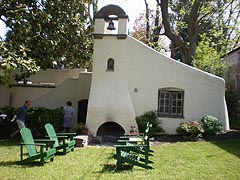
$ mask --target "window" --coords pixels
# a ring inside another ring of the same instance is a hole
[[[159,89],[158,96],[158,114],[159,116],[174,117],[183,117],[183,111],[184,95],[184,91],[179,89],[171,88],[164,89],[166,88],[162,89]]]
[[[112,59],[108,59],[107,66],[107,71],[114,71],[114,60]]]

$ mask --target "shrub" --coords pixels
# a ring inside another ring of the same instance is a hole
[[[62,127],[63,117],[63,108],[50,109],[41,107],[33,107],[28,110],[27,118],[26,121],[26,125],[32,132],[34,137],[44,137],[45,135],[45,127],[44,127],[46,123],[51,123],[54,127],[57,132],[61,131]],[[15,113],[16,112],[16,108],[9,107],[5,106],[7,107],[1,108],[2,113],[7,115],[7,118],[3,119],[0,119],[0,125],[1,129],[0,138],[8,138],[11,133],[17,130],[17,123],[11,123],[10,121]]]
[[[223,127],[221,123],[216,117],[210,115],[206,115],[204,116],[203,116],[200,122],[201,123],[204,130],[204,133],[207,134],[212,135],[220,133],[224,132],[223,131]]]
[[[152,125],[152,127],[151,127],[149,132],[149,136],[152,136],[157,133],[164,132],[163,128],[160,126],[161,122],[158,118],[157,113],[156,111],[148,111],[150,112],[145,112],[143,115],[139,116],[136,117],[136,121],[138,125],[138,128],[140,133],[144,133],[145,131],[147,122],[150,122]]]
[[[181,135],[187,140],[195,141],[201,137],[202,137],[203,130],[202,126],[199,122],[193,121],[195,122],[188,121],[190,122],[184,122],[180,123],[180,125],[177,129],[177,133]]]
[[[32,130],[33,134],[34,134],[37,136],[43,137],[45,134],[45,127],[44,127],[46,123],[51,123],[57,132],[60,132],[62,128],[63,118],[63,109],[61,108],[50,109],[42,107],[35,107],[29,109],[26,124],[26,126]]]
[[[10,122],[14,115],[16,111],[16,108],[11,107],[7,106],[4,107],[0,109],[2,114],[6,114],[7,115],[6,118],[0,118],[0,125],[1,129],[0,134],[0,139],[7,138],[8,138],[10,134],[16,130],[18,128],[16,123],[12,123]]]
[[[80,123],[76,125],[76,131],[77,135],[81,134],[85,134],[88,133],[88,128],[86,124]]]

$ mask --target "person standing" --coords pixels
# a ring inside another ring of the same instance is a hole
[[[12,122],[16,121],[16,122],[18,126],[18,130],[14,132],[10,135],[11,137],[12,140],[14,136],[18,133],[19,133],[22,128],[26,127],[25,124],[26,119],[27,115],[28,108],[30,105],[30,101],[28,100],[26,100],[24,104],[20,107],[17,109],[16,113],[11,121]]]
[[[68,133],[69,133],[72,126],[73,126],[74,110],[71,106],[72,106],[72,102],[71,101],[67,101],[66,105],[63,109],[64,116],[63,119],[63,126],[65,129],[67,134]]]

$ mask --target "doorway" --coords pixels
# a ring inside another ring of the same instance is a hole
[[[87,124],[86,123],[87,110],[88,104],[88,99],[83,99],[79,101],[78,102],[78,118],[77,123]]]

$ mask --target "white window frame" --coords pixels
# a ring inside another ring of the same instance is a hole
[[[182,118],[184,117],[184,92],[182,89],[174,88],[162,88],[158,90],[158,116],[163,117],[172,117],[177,118],[175,117]]]

